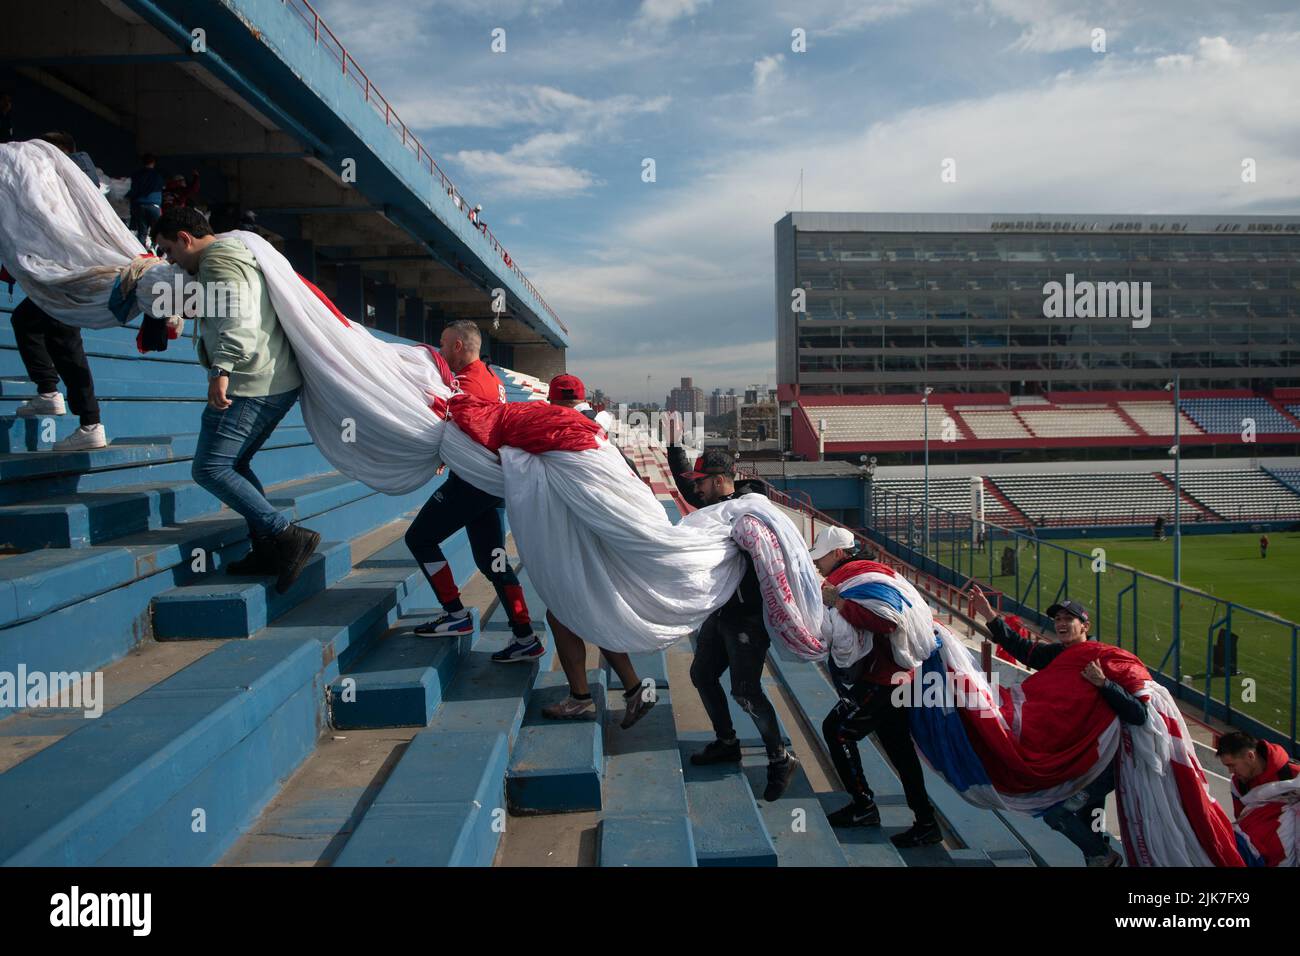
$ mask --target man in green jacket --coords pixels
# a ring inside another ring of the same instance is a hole
[[[321,539],[318,533],[290,523],[266,498],[261,483],[251,469],[251,460],[296,401],[303,382],[294,352],[274,310],[264,276],[252,253],[239,239],[215,237],[207,220],[195,209],[180,206],[164,213],[150,231],[160,252],[198,280],[203,292],[202,314],[194,318],[195,345],[200,364],[208,371],[208,403],[203,413],[192,469],[193,480],[247,520],[253,547],[247,556],[227,567],[230,574],[277,575],[276,591],[283,594],[296,580]]]

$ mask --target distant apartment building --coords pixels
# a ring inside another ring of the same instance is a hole
[[[703,415],[707,413],[707,406],[703,389],[694,386],[692,377],[682,377],[680,386],[672,389],[666,401],[666,410],[684,414]]]

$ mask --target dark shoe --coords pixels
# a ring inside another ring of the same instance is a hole
[[[639,685],[631,696],[624,694],[625,709],[624,716],[620,724],[620,728],[625,730],[630,728],[644,716],[657,702],[656,690],[654,686]]]
[[[873,800],[864,804],[855,801],[842,808],[827,815],[828,822],[834,827],[845,828],[879,826],[881,822],[881,815],[877,804]]]
[[[937,844],[941,843],[943,838],[941,830],[936,821],[932,821],[925,823],[916,823],[908,830],[900,834],[896,834],[890,837],[892,843],[898,848],[911,848]]]
[[[723,763],[739,763],[742,758],[741,749],[737,738],[733,738],[729,741],[715,740],[709,743],[703,750],[691,755],[690,761],[693,765],[702,766]]]
[[[764,801],[769,802],[774,802],[782,796],[788,787],[798,763],[793,754],[787,752],[783,760],[769,762],[767,772],[767,783],[764,793]]]
[[[226,573],[232,575],[257,576],[278,574],[278,564],[274,545],[272,539],[252,537],[250,550],[244,557],[227,565]]]
[[[276,593],[285,594],[296,581],[321,540],[319,533],[292,524],[272,540],[277,558],[278,574],[276,585]]]

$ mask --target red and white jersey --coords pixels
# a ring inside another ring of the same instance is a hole
[[[455,378],[455,384],[461,392],[491,402],[506,403],[507,399],[504,385],[480,358],[466,366]]]

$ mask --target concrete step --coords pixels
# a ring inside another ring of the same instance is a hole
[[[23,661],[29,668],[49,671],[92,670],[117,659],[150,634],[150,608],[154,597],[172,588],[186,586],[222,571],[227,560],[237,558],[247,550],[247,529],[242,519],[210,518],[121,540],[135,567],[116,555],[105,558],[95,587],[102,586],[105,575],[134,575],[122,584],[0,630],[0,670],[11,669]],[[430,492],[427,488],[402,496],[370,495],[306,520],[303,524],[321,533],[324,540],[350,540],[423,504]],[[20,597],[16,586],[4,603],[16,613],[30,610],[31,602]],[[206,568],[201,576],[192,570],[197,550],[207,554]],[[59,603],[68,600],[69,594],[54,592],[41,595],[41,603]],[[19,556],[5,559],[0,570],[8,574],[8,566],[26,558]],[[428,587],[418,570],[409,572]],[[40,569],[27,568],[28,575]]]
[[[429,588],[420,572],[389,567],[366,568],[364,563],[340,583],[308,601],[247,641],[222,645],[188,667],[79,728],[0,775],[0,808],[7,825],[0,837],[0,865],[208,865],[220,858],[314,748],[323,715],[323,686],[360,655],[398,618],[403,601],[427,602]],[[46,799],[49,779],[69,780],[54,799]],[[200,810],[203,830],[193,828]]]
[[[335,866],[412,866],[431,867],[491,865],[505,825],[503,782],[508,756],[507,736],[501,731],[452,731],[430,728],[417,734],[338,856]]]
[[[683,769],[698,866],[777,866],[777,854],[758,809],[753,790],[738,764],[694,766],[689,757],[714,737],[711,733],[690,733],[681,735],[681,764]]]
[[[619,717],[617,710],[608,709],[605,739],[606,765],[599,838],[598,862],[601,867],[643,866],[696,866],[697,856],[690,819],[678,740],[673,718],[671,692],[667,688],[657,691],[657,704],[629,731],[623,731],[614,723]]]
[[[0,807],[7,824],[0,833],[0,865],[87,866],[101,861],[174,798],[200,779],[213,763],[255,732],[304,687],[309,687],[319,667],[319,646],[310,640],[266,640],[224,647],[20,764],[0,776]],[[193,863],[210,862],[209,833],[237,824],[214,815],[204,820],[205,832],[177,840],[171,856],[188,856]],[[201,801],[182,809],[188,831],[192,808],[206,808]],[[315,735],[309,719],[309,744]]]
[[[541,709],[568,697],[568,684],[563,672],[538,673],[518,737],[512,750],[506,783],[507,801],[511,813],[554,813],[601,809],[605,758],[603,745],[606,693],[603,674],[593,669],[586,677],[597,710],[593,718],[580,720],[551,720],[542,716]]]
[[[7,483],[28,480],[47,481],[65,476],[140,467],[161,462],[192,459],[198,438],[197,421],[187,421],[181,429],[169,433],[158,430],[130,436],[111,436],[108,447],[88,451],[66,452],[21,450],[0,455],[0,479]],[[302,424],[282,422],[263,445],[263,449],[299,445],[310,445],[313,439]]]
[[[547,653],[541,661],[516,664],[495,664],[489,655],[509,643],[511,635],[499,605],[492,619],[481,628],[479,639],[461,664],[428,728],[417,735],[337,858],[336,866],[490,866],[507,822],[504,785],[511,747],[520,729],[536,674],[549,669],[554,653],[549,640]],[[544,635],[544,624],[535,620],[535,627]]]
[[[329,687],[329,724],[336,729],[345,730],[428,725],[465,655],[473,645],[478,630],[478,609],[470,609],[476,630],[473,634],[446,638],[425,638],[414,635],[413,628],[431,616],[429,612],[413,611],[398,621],[392,630],[354,667],[334,681]],[[458,564],[468,564],[472,574],[473,565],[467,542],[462,542],[459,549],[443,548],[456,572],[464,571]]]
[[[28,452],[0,456],[0,462],[7,464],[13,462],[23,470],[36,472],[29,478],[0,482],[0,505],[39,503],[46,498],[117,489],[124,485],[183,482],[191,481],[192,461],[192,444],[187,452],[182,444],[179,449],[165,443],[153,447],[149,454],[158,456],[153,460],[104,468],[48,474],[40,473],[44,458],[55,456],[53,452]],[[329,473],[334,470],[312,443],[305,429],[277,429],[255,458],[255,470],[265,487]],[[178,441],[189,436],[172,436],[165,441]],[[119,447],[115,442],[106,451]]]
[[[201,417],[206,406],[205,397],[182,399],[168,395],[159,399],[147,400],[101,398],[99,403],[102,424],[110,444],[128,438],[175,434],[197,434],[201,426]],[[0,399],[0,452],[14,453],[49,450],[53,443],[70,435],[79,426],[79,419],[69,408],[65,415],[21,419],[15,415],[20,402]],[[304,427],[300,410],[296,404],[286,415],[280,427]]]
[[[352,567],[349,542],[321,542],[317,551],[306,564],[300,577],[286,593],[278,594],[275,588],[275,579],[271,577],[213,579],[211,575],[202,582],[169,590],[156,596],[152,603],[153,633],[155,640],[167,640],[248,637],[308,598],[323,591],[346,575]]]

